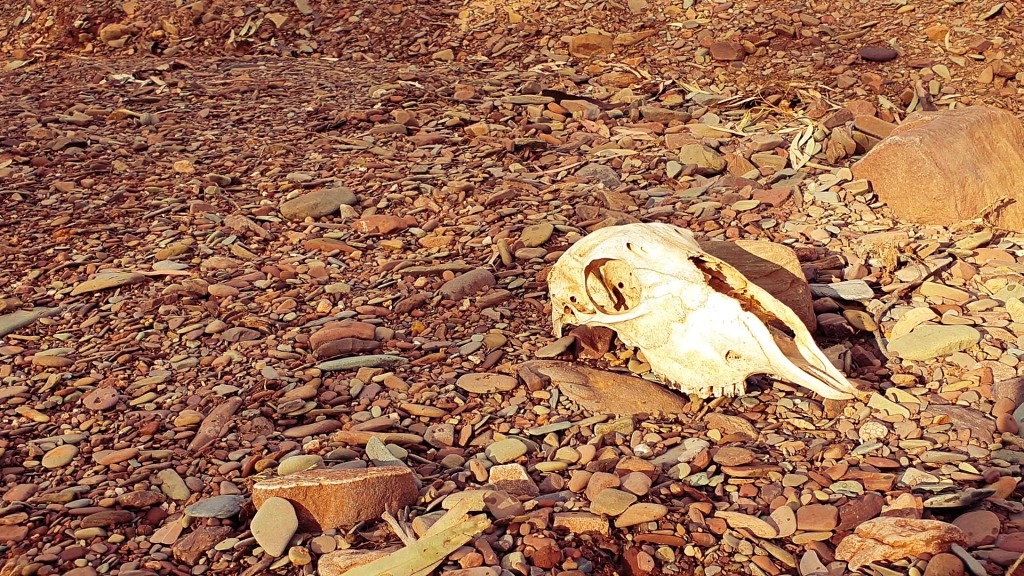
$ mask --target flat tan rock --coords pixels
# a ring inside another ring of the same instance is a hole
[[[961,529],[951,524],[940,521],[890,517],[879,517],[860,524],[855,531],[840,542],[836,550],[836,560],[847,561],[850,571],[869,563],[879,561],[895,561],[907,558],[916,558],[924,554],[936,554],[947,552],[953,544],[963,545],[967,537]]]
[[[952,111],[918,112],[910,116],[852,167],[854,177],[869,180],[878,198],[887,203],[899,218],[923,224],[948,225],[981,217],[983,211],[1004,198],[1017,200],[1024,186],[1024,126],[1010,112],[992,108],[970,106]],[[995,212],[991,220],[998,225],[1017,230],[1024,230],[1024,203],[1014,202]]]
[[[410,469],[397,467],[381,467],[362,469],[313,469],[260,481],[253,486],[253,501],[258,510],[271,497],[281,497],[292,503],[298,516],[300,529],[304,531],[323,531],[333,528],[351,526],[361,521],[378,518],[385,511],[394,512],[417,501],[418,495],[414,474]]]
[[[731,528],[738,529],[744,529],[749,531],[756,536],[762,538],[774,538],[778,537],[778,532],[772,525],[758,517],[738,512],[724,511],[716,511],[715,517],[724,519]]]
[[[459,377],[456,382],[456,386],[470,393],[485,394],[510,391],[516,387],[518,383],[515,378],[504,374],[486,373],[470,373]]]
[[[684,412],[687,400],[656,383],[643,379],[574,365],[568,362],[550,361],[529,361],[520,365],[520,370],[525,370],[549,379],[551,384],[558,387],[563,394],[581,406],[593,412],[627,415],[642,413],[680,414]]]
[[[594,533],[605,534],[609,534],[609,523],[608,518],[588,512],[573,511],[569,512],[562,512],[554,514],[553,519],[553,527],[556,529],[564,529],[574,534]]]

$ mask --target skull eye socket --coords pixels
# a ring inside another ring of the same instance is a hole
[[[632,266],[620,260],[610,259],[598,259],[589,263],[584,270],[586,291],[588,296],[596,308],[602,313],[611,315],[624,313],[631,310],[639,304],[642,294],[642,288],[634,276]]]

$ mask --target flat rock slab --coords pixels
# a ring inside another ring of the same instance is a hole
[[[190,517],[201,518],[229,518],[237,515],[245,501],[245,497],[238,495],[220,495],[201,500],[185,508],[185,515]]]
[[[964,350],[980,342],[981,334],[978,330],[969,326],[957,325],[933,325],[929,324],[919,326],[909,333],[890,341],[888,347],[891,352],[906,360],[924,361],[947,355]]]
[[[20,310],[0,316],[0,337],[7,335],[31,324],[41,318],[58,312],[60,308],[34,308],[27,310]]]
[[[570,399],[586,409],[596,413],[607,413],[627,415],[642,413],[682,414],[688,401],[657,383],[643,379],[594,369],[557,361],[529,361],[521,364],[519,368],[545,377]]]
[[[393,512],[415,503],[418,497],[418,491],[413,473],[409,468],[389,467],[361,469],[316,469],[303,471],[258,482],[253,488],[253,501],[258,510],[269,498],[277,497],[286,499],[294,505],[301,530],[320,532],[334,528],[351,526],[359,522],[378,518],[385,511]]]
[[[338,211],[342,205],[354,205],[358,201],[355,195],[350,189],[343,187],[336,187],[307,193],[280,204],[280,212],[287,220],[301,221],[307,218],[317,218],[329,215]]]
[[[948,552],[952,544],[963,544],[966,540],[966,535],[956,526],[941,521],[891,517],[881,517],[864,522],[857,527],[854,533],[842,540],[836,550],[836,559],[848,562],[849,570],[855,570],[864,564],[880,561],[892,562],[908,558],[916,558],[926,553],[933,554]]]
[[[515,388],[518,383],[515,378],[507,375],[491,373],[470,373],[462,376],[456,381],[456,385],[467,392],[479,394],[484,394],[509,391]]]
[[[1024,126],[1010,112],[993,108],[971,106],[956,110],[914,113],[851,168],[855,177],[869,180],[876,194],[902,219],[924,224],[948,225],[981,217],[982,212],[1004,198],[1015,201],[993,213],[990,221],[1007,228],[1024,231],[1024,203],[1019,201],[1024,185]]]

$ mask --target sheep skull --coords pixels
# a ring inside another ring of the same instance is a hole
[[[809,389],[828,399],[850,399],[857,389],[828,361],[794,311],[751,282],[732,266],[702,251],[689,231],[661,222],[605,227],[581,239],[560,257],[548,276],[555,336],[560,337],[565,324],[603,326],[614,330],[621,341],[642,351],[653,371],[674,389],[707,397],[744,394],[746,377],[763,373]]]

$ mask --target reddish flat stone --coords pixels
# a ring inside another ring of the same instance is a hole
[[[310,345],[314,350],[329,342],[346,338],[355,338],[365,340],[375,340],[375,326],[368,323],[351,320],[344,320],[339,322],[332,322],[325,325],[311,335],[309,341]]]
[[[822,504],[813,504],[799,507],[796,512],[797,522],[797,529],[807,531],[830,531],[835,529],[838,524],[839,516],[839,511],[835,506]]]
[[[24,525],[0,525],[0,542],[9,543],[18,543],[25,539],[29,531],[30,526]]]
[[[983,546],[995,542],[1000,532],[1002,523],[999,518],[994,512],[987,510],[976,510],[961,515],[954,520],[952,524],[963,530],[966,536],[966,546],[971,547]]]
[[[746,56],[746,51],[742,44],[735,42],[715,42],[710,47],[711,58],[717,61],[736,61],[743,60]]]

